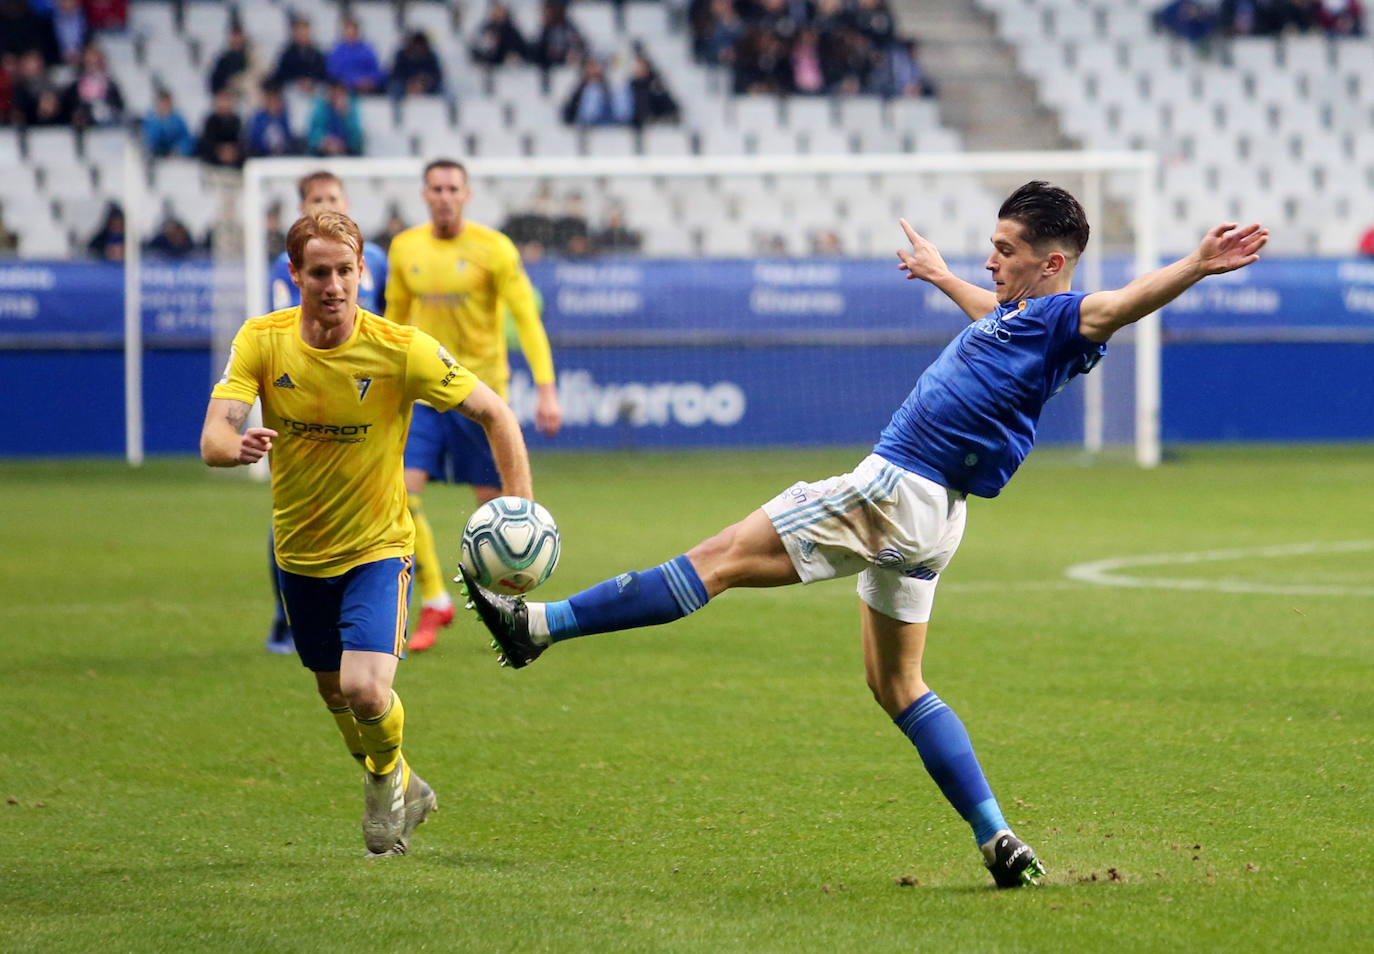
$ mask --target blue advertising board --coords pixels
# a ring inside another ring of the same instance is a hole
[[[562,448],[869,444],[926,365],[967,320],[938,290],[906,280],[893,261],[627,261],[543,262],[529,270],[545,301],[545,322],[554,345],[566,427],[553,442],[530,433],[532,447]],[[1198,285],[1164,311],[1163,435],[1169,441],[1374,439],[1374,262],[1278,259]],[[0,455],[117,452],[122,445],[122,369],[123,277],[120,267],[102,263],[17,263],[0,265],[0,370],[13,413],[0,426]],[[208,387],[217,372],[208,354],[213,313],[241,314],[242,272],[194,262],[149,263],[144,267],[145,427],[149,452],[194,452]],[[1082,396],[1073,386],[1048,406],[1040,434],[1043,442],[1079,440]],[[527,374],[517,368],[511,387],[512,404],[527,422],[533,417],[533,390]],[[1120,375],[1108,388],[1129,387],[1129,355],[1110,351],[1099,373]],[[1113,287],[1129,280],[1128,262],[1110,261],[1103,266],[1104,282]],[[956,273],[981,283],[981,262],[953,262]],[[92,395],[110,412],[99,427],[90,427]],[[51,383],[84,381],[80,390]]]

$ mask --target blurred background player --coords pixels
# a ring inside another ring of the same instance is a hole
[[[317,690],[333,716],[351,755],[365,768],[363,836],[369,855],[404,855],[414,830],[436,806],[435,793],[411,768],[402,751],[405,713],[393,685],[406,634],[414,533],[402,496],[404,441],[415,400],[470,415],[490,442],[507,493],[532,496],[529,464],[519,424],[509,406],[421,330],[393,324],[357,306],[364,241],[355,223],[340,212],[324,211],[300,217],[286,240],[302,305],[247,320],[235,336],[228,364],[209,401],[201,438],[202,459],[211,466],[249,465],[271,452],[273,516],[281,590],[293,623],[298,655],[315,676]],[[262,401],[263,425],[241,431],[256,400]]]
[[[302,177],[297,184],[301,215],[322,210],[349,213],[349,205],[342,181],[334,174],[326,170],[320,170]],[[365,242],[363,246],[363,268],[358,281],[358,306],[376,314],[383,314],[385,307],[383,292],[387,266],[386,253],[375,243]],[[285,655],[294,653],[293,637],[283,606],[279,589],[273,537],[269,534],[268,548],[269,572],[274,594],[274,617],[266,643],[268,652]],[[269,303],[273,311],[300,305],[300,292],[291,275],[291,265],[288,251],[283,250],[271,266],[269,282]]]
[[[536,428],[549,437],[559,432],[562,416],[556,392],[552,355],[531,285],[512,240],[498,230],[462,218],[470,192],[465,166],[448,158],[430,162],[424,170],[422,193],[431,221],[400,232],[390,245],[386,317],[400,323],[415,325],[439,340],[463,365],[505,399],[510,373],[504,324],[507,308],[537,389]],[[478,505],[500,495],[498,476],[489,449],[479,430],[460,414],[442,413],[420,403],[415,409],[406,448],[405,479],[411,515],[416,526],[417,575],[422,602],[421,616],[408,644],[416,652],[433,646],[439,629],[452,623],[453,611],[433,533],[423,512],[422,495],[429,479],[471,484]]]

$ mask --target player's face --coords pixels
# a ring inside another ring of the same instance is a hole
[[[332,211],[348,214],[349,204],[339,183],[329,180],[319,180],[310,184],[301,203],[301,214],[307,214],[318,211]]]
[[[432,222],[441,231],[456,228],[461,221],[462,210],[469,196],[469,191],[464,172],[451,168],[437,168],[431,170],[426,177],[422,194],[429,211]]]
[[[1004,219],[998,221],[991,239],[993,249],[985,263],[985,267],[991,274],[997,299],[1000,304],[1033,296],[1048,264],[1048,258],[1037,255],[1033,247],[1024,239],[1021,225],[1015,221]]]
[[[292,279],[300,290],[303,313],[324,325],[332,327],[351,320],[355,312],[358,288],[362,266],[361,256],[348,242],[316,237],[309,240],[303,251],[300,269],[293,264],[290,268]]]

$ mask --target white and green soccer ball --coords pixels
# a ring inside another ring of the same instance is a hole
[[[525,594],[545,582],[556,569],[560,552],[560,535],[552,515],[540,504],[516,496],[501,496],[481,505],[470,518],[463,533],[461,545],[463,564],[481,585],[495,592],[511,595]]]

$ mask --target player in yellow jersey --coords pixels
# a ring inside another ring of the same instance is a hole
[[[333,715],[351,754],[365,769],[364,841],[370,855],[405,854],[413,831],[437,805],[433,790],[411,769],[401,750],[405,710],[392,687],[405,639],[415,532],[405,501],[403,450],[414,401],[422,399],[442,411],[455,408],[478,424],[488,438],[505,493],[531,498],[531,474],[520,425],[506,402],[453,359],[440,343],[416,328],[399,326],[356,306],[364,240],[352,220],[339,212],[321,211],[299,218],[287,235],[292,280],[300,289],[301,305],[248,320],[236,334],[225,373],[213,390],[201,435],[201,456],[212,467],[250,464],[271,453],[274,541],[281,590],[301,662],[314,672],[318,691]],[[240,433],[255,399],[263,403],[263,425]]]
[[[510,375],[503,316],[508,308],[537,389],[536,428],[550,437],[561,427],[562,415],[556,392],[553,361],[532,288],[513,243],[503,233],[462,217],[470,192],[465,166],[449,158],[431,161],[424,170],[422,195],[430,213],[430,221],[397,234],[388,250],[389,272],[386,288],[386,318],[416,326],[442,342],[463,365],[505,399]],[[416,530],[417,575],[422,599],[421,618],[409,641],[412,651],[432,647],[439,628],[452,622],[453,609],[432,533],[422,508],[422,494],[430,479],[471,484],[478,504],[500,495],[496,470],[482,434],[464,417],[420,404],[416,408],[405,453],[405,481]]]

